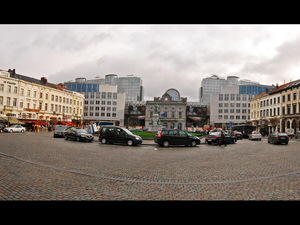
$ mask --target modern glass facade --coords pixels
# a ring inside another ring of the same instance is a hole
[[[65,82],[65,87],[73,91],[79,92],[80,93],[93,92],[97,92],[101,91],[99,87],[101,83],[102,84],[113,85],[117,85],[117,92],[120,93],[125,93],[126,98],[125,101],[143,101],[144,99],[144,89],[142,85],[142,80],[140,77],[132,76],[134,75],[129,75],[125,77],[119,77],[115,74],[107,74],[104,78],[100,78],[92,80],[87,80],[83,78],[79,78],[74,82]]]
[[[91,83],[66,83],[65,86],[67,89],[77,92],[81,93],[92,92],[99,92],[99,85],[101,84]]]
[[[201,86],[199,90],[199,102],[204,105],[209,105],[210,103],[210,99],[211,95],[213,95],[221,93],[221,88],[223,87],[234,86],[240,86],[239,94],[251,94],[256,95],[261,93],[265,91],[266,89],[267,88],[271,90],[272,86],[262,85],[258,82],[247,80],[239,79],[239,77],[235,76],[227,76],[227,79],[220,77],[216,75],[212,75],[205,78],[201,80]]]
[[[242,85],[244,86],[239,86],[239,93],[242,94],[247,94],[258,95],[266,91],[266,89],[271,89],[271,86],[259,85]]]

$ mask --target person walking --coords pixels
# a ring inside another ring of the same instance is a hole
[[[219,146],[223,145],[222,144],[222,143],[226,146],[227,146],[224,133],[225,132],[221,131],[221,136],[219,140]]]

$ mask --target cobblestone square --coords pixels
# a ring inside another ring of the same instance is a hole
[[[52,133],[43,132],[39,133],[0,133],[0,200],[141,200],[281,200],[300,200],[300,139],[291,139],[289,145],[274,145],[268,144],[266,138],[261,141],[240,140],[235,144],[230,144],[226,146],[208,145],[202,141],[198,147],[190,147],[172,146],[167,148],[159,147],[151,140],[145,140],[141,146],[134,146],[102,144],[96,138],[94,142],[90,143],[67,141],[61,138],[53,138]]]

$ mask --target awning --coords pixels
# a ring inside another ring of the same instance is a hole
[[[62,125],[71,126],[75,126],[75,124],[71,122],[67,121],[59,121],[55,124],[58,125]]]
[[[5,120],[5,121],[10,123],[11,124],[24,124],[24,123],[20,121],[16,118],[14,117],[9,117],[3,116],[1,117],[0,118],[0,119]]]

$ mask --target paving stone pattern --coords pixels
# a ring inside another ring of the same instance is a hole
[[[0,133],[0,200],[120,200],[300,200],[300,140],[293,140],[287,145],[272,145],[267,143],[266,139],[259,141],[240,140],[235,144],[224,146],[208,145],[203,143],[196,147],[182,147],[176,146],[165,148],[156,146],[153,141],[144,141],[144,145],[131,147],[124,145],[104,145],[98,142],[97,137],[93,143],[82,143],[52,137],[52,133],[34,133],[14,134]]]

